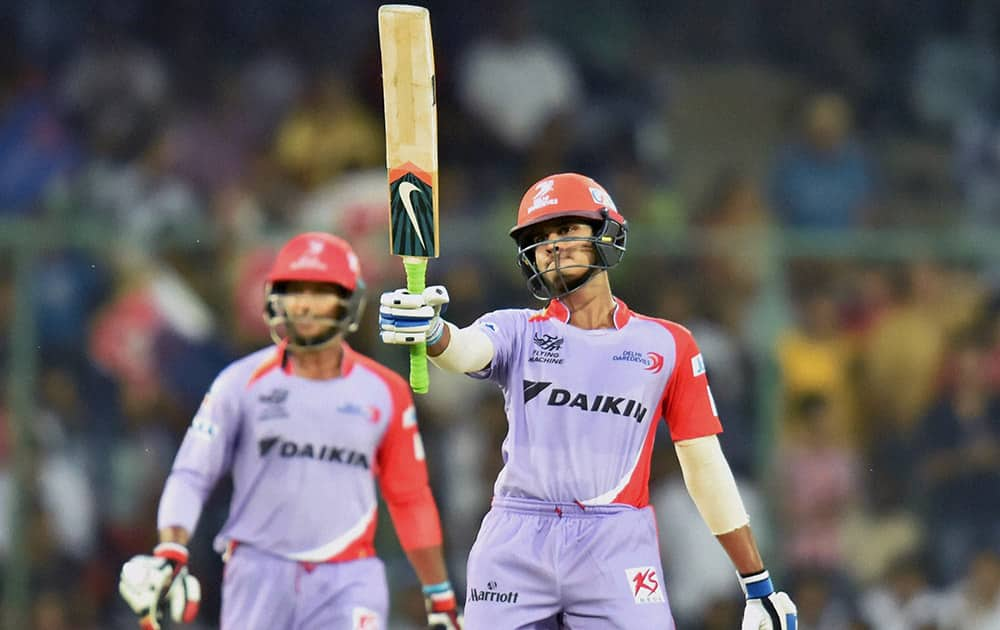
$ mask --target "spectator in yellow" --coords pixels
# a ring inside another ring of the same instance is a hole
[[[781,431],[785,438],[794,431],[789,409],[790,403],[806,394],[817,394],[826,399],[833,426],[831,432],[839,439],[849,442],[856,442],[857,435],[854,405],[849,379],[849,369],[852,357],[851,342],[839,325],[838,306],[829,291],[821,288],[810,288],[799,300],[797,324],[779,336],[777,353],[786,409]]]
[[[956,272],[949,272],[932,262],[910,263],[896,274],[894,303],[869,332],[861,353],[865,415],[875,428],[904,436],[910,433],[925,414],[937,391],[937,386],[947,339],[970,322],[976,313],[983,294],[980,286]]]
[[[383,136],[378,119],[353,97],[355,92],[343,77],[329,73],[319,79],[309,88],[303,101],[280,126],[276,140],[276,153],[279,164],[302,186],[311,189],[331,179],[347,168],[362,168],[380,165],[383,155]]]

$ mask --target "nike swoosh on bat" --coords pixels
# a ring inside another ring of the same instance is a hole
[[[403,204],[411,223],[422,246],[427,249],[422,235],[412,203],[411,193],[415,191],[419,191],[419,188],[410,182],[402,182],[399,186],[398,191]]]

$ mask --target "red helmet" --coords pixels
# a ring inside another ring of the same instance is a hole
[[[358,258],[349,244],[339,237],[324,232],[307,232],[294,237],[282,247],[267,277],[268,284],[284,281],[310,281],[336,284],[351,292],[356,289],[360,280],[360,266]]]
[[[598,273],[618,265],[624,255],[627,243],[627,223],[604,188],[593,179],[576,173],[561,173],[544,178],[528,189],[521,202],[516,225],[509,231],[518,246],[517,263],[528,282],[529,289],[536,298],[545,299],[561,297],[577,290]],[[536,265],[535,248],[557,241],[581,241],[589,241],[593,246],[596,256],[595,264],[585,265],[586,274],[570,282],[559,272],[547,282],[543,273]],[[591,237],[559,239],[548,241],[531,242],[529,226],[562,217],[578,217],[593,223],[594,231]]]
[[[365,285],[361,277],[359,260],[350,245],[342,239],[331,234],[319,232],[307,232],[294,237],[282,247],[267,277],[264,317],[276,342],[286,337],[292,346],[301,349],[319,348],[331,343],[338,335],[356,331],[364,305]],[[340,297],[341,308],[339,317],[326,318],[330,328],[326,334],[306,340],[295,333],[293,320],[283,305],[284,283],[293,281],[329,283],[341,287],[347,294]],[[285,335],[279,334],[279,328],[284,328]]]
[[[581,217],[601,221],[608,217],[621,225],[625,225],[625,219],[618,211],[611,197],[601,185],[589,177],[575,173],[560,173],[544,178],[529,188],[521,200],[516,224],[509,232],[516,239],[519,231],[529,226],[558,217],[569,216]]]

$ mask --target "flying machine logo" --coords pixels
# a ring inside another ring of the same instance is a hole
[[[289,415],[283,404],[287,401],[289,393],[287,389],[277,388],[266,394],[262,394],[258,396],[258,401],[265,406],[258,416],[258,421],[263,421],[287,418]]]
[[[528,360],[531,363],[562,364],[564,360],[561,356],[561,350],[565,340],[564,338],[549,334],[540,335],[536,332],[533,336],[533,343],[537,347],[532,349],[532,353]]]
[[[645,370],[655,374],[659,373],[662,369],[664,365],[664,356],[655,352],[642,352],[631,350],[626,350],[611,358],[615,361],[622,361],[636,363],[645,366]]]

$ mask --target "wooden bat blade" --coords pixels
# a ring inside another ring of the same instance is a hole
[[[425,8],[406,5],[383,5],[378,12],[384,98],[390,218],[390,252],[403,258],[410,293],[419,293],[425,290],[427,259],[439,256],[437,128],[434,63],[429,13]],[[427,393],[429,386],[425,343],[410,345],[410,384],[415,393]]]
[[[383,5],[378,12],[386,131],[386,158],[389,177],[390,232],[390,249],[393,254],[408,257],[430,258],[439,256],[439,224],[437,192],[438,163],[437,154],[437,123],[433,50],[429,13],[425,8],[406,5]]]

